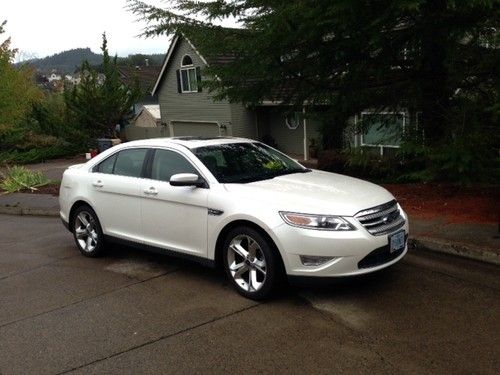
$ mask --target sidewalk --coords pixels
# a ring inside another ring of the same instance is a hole
[[[417,249],[427,249],[432,251],[450,254],[481,261],[493,264],[500,265],[500,231],[499,224],[491,223],[452,223],[446,222],[443,218],[427,219],[422,219],[410,216],[410,243]]]
[[[449,254],[494,264],[500,265],[500,236],[498,224],[462,224],[446,223],[443,218],[429,219],[421,219],[414,217],[410,217],[410,247],[413,252],[423,249]],[[45,194],[16,193],[0,196],[0,214],[35,215],[59,217],[58,197]]]

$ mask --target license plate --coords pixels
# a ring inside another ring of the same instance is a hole
[[[403,230],[389,236],[390,253],[392,253],[402,249],[405,247],[405,231]]]

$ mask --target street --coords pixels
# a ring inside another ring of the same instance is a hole
[[[221,272],[169,257],[116,246],[104,258],[90,259],[80,255],[70,234],[56,218],[0,215],[0,374],[115,373],[318,373],[500,373],[500,272],[497,266],[414,250],[402,262],[383,272],[349,280],[342,279],[324,287],[292,287],[276,299],[262,303],[246,300],[233,291]]]

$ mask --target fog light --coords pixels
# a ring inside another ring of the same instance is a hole
[[[335,258],[336,257],[318,256],[305,256],[301,255],[300,258],[301,261],[304,266],[319,266]]]

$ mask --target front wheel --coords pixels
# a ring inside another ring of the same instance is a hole
[[[97,257],[103,254],[104,242],[103,233],[97,216],[94,210],[88,206],[80,206],[75,212],[73,216],[73,233],[75,241],[79,250],[84,256],[91,257]]]
[[[275,291],[280,273],[280,264],[276,254],[272,246],[266,238],[253,228],[242,226],[234,229],[229,232],[224,243],[223,253],[224,267],[226,273],[234,288],[242,295],[250,299],[259,300],[267,298]]]

